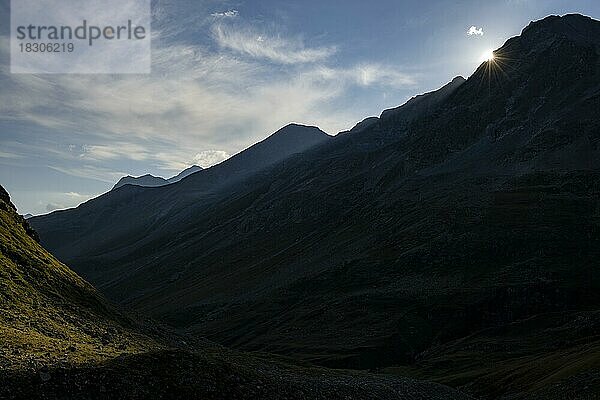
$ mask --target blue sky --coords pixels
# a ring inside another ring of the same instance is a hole
[[[550,14],[577,12],[600,19],[600,1],[594,0],[404,1],[395,0],[347,1],[239,1],[153,0],[152,47],[152,74],[144,75],[14,75],[9,73],[9,1],[0,0],[0,183],[9,191],[20,212],[39,214],[65,207],[71,207],[110,189],[120,176],[150,173],[168,178],[193,163],[208,167],[260,140],[289,122],[316,125],[331,134],[351,127],[359,120],[400,104],[414,95],[440,87],[457,75],[469,76],[477,67],[485,50],[498,48],[530,22]]]

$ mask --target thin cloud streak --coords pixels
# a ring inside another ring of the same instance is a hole
[[[265,59],[275,63],[290,64],[295,64],[312,63],[324,61],[337,52],[335,46],[310,48],[306,47],[302,40],[285,38],[278,36],[272,36],[262,33],[257,32],[249,28],[243,29],[237,29],[227,25],[217,24],[213,26],[212,31],[214,38],[221,47],[227,49],[258,59]]]

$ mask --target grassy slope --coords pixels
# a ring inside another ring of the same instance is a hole
[[[173,335],[162,329],[141,324],[123,315],[106,303],[94,289],[41,247],[23,219],[17,215],[5,191],[0,188],[0,398],[73,398],[90,399],[119,398],[294,399],[320,398],[327,399],[405,398],[410,399],[461,399],[466,397],[446,387],[436,384],[356,372],[335,371],[303,365],[294,365],[285,360],[266,355],[249,355],[230,351],[203,341],[185,342],[190,338]]]
[[[557,312],[539,315],[497,328],[489,328],[453,342],[435,347],[422,354],[414,365],[407,367],[388,368],[387,372],[434,380],[448,385],[462,388],[484,398],[495,398],[512,395],[516,398],[572,398],[583,399],[600,397],[600,312]]]
[[[132,322],[123,317],[103,300],[93,288],[42,248],[26,231],[23,219],[15,213],[10,203],[0,200],[0,337],[4,338],[0,352],[0,368],[8,366],[36,366],[42,364],[65,362],[76,364],[103,361],[123,353],[137,353],[158,348],[156,342],[131,330]]]

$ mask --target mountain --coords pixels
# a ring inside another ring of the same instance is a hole
[[[600,225],[598,202],[600,191],[600,71],[599,22],[578,14],[535,21],[495,52],[495,60],[483,63],[464,83],[459,77],[439,91],[415,98],[361,130],[336,137],[260,170],[220,186],[221,176],[208,170],[161,189],[117,190],[111,197],[111,207],[97,208],[108,199],[101,197],[86,206],[31,219],[44,242],[114,300],[148,313],[190,334],[201,334],[235,348],[276,353],[334,367],[404,371],[423,378],[443,381],[489,398],[594,398],[598,385],[572,390],[577,383],[598,381],[597,312],[600,308],[600,274],[595,266],[600,252]],[[573,362],[567,369],[559,360],[566,354]],[[152,206],[162,214],[145,219]],[[561,341],[547,341],[556,331]]]
[[[150,174],[146,174],[138,177],[126,176],[120,179],[114,186],[112,190],[116,189],[125,185],[133,185],[145,187],[157,187],[167,185],[169,181],[161,177],[157,177]]]
[[[362,132],[372,127],[380,121],[380,119],[393,126],[396,132],[405,130],[408,124],[418,118],[426,115],[430,115],[453,93],[467,80],[461,76],[457,76],[453,80],[437,90],[413,97],[407,102],[401,106],[383,111],[380,117],[370,117],[366,118],[354,126],[351,130],[342,132],[341,134]]]
[[[115,279],[131,279],[125,271],[117,272],[112,268],[120,266],[111,262],[135,247],[153,242],[155,234],[161,236],[166,232],[176,230],[190,222],[195,214],[201,211],[199,207],[214,200],[217,193],[293,155],[299,156],[310,148],[331,141],[331,137],[317,128],[292,124],[282,128],[267,138],[217,165],[187,177],[175,184],[151,188],[129,185],[124,186],[84,203],[75,209],[52,213],[46,216],[32,218],[31,222],[44,236],[44,245],[52,249],[53,253],[61,259],[73,261],[73,258],[86,258],[91,255],[96,260],[85,268],[83,263],[70,263],[81,267],[76,267],[78,272],[99,287]],[[144,274],[141,270],[130,272]]]
[[[148,321],[140,322],[124,315],[113,307],[87,283],[42,248],[25,220],[17,214],[6,191],[0,186],[0,333],[2,340],[0,351],[0,397],[4,399],[69,398],[101,399],[110,398],[141,398],[268,399],[350,398],[393,399],[402,396],[418,399],[465,399],[469,397],[441,385],[403,378],[317,369],[306,365],[292,365],[267,355],[254,356],[230,351],[205,341],[177,335]]]
[[[225,184],[251,174],[284,159],[293,154],[299,153],[307,149],[323,142],[331,137],[316,127],[307,126],[296,124],[289,124],[262,141],[237,154],[211,169],[212,181],[217,177],[225,179]],[[153,176],[148,174],[137,178],[129,176],[123,178],[114,186],[113,190],[128,184],[146,187],[157,187],[177,182],[196,172],[203,169],[197,166],[192,166],[174,177],[167,179]]]
[[[112,191],[125,185],[132,185],[146,187],[157,187],[175,183],[192,174],[200,171],[203,169],[201,167],[194,165],[184,170],[177,175],[168,179],[158,177],[148,174],[138,177],[127,176],[120,179],[115,185],[112,189]]]
[[[461,76],[457,76],[452,81],[435,91],[413,97],[403,106],[383,111],[380,118],[385,121],[393,125],[396,130],[401,130],[406,129],[407,125],[418,118],[426,115],[430,115],[451,95],[462,85],[467,81]]]
[[[221,176],[228,181],[233,181],[252,174],[287,158],[295,154],[301,153],[315,146],[329,141],[331,137],[316,127],[293,124],[289,124],[271,135],[262,141],[235,155],[226,161],[220,164],[220,168],[216,168],[210,171]]]
[[[203,168],[199,166],[195,165],[192,166],[187,168],[181,172],[177,175],[168,179],[168,183],[175,183],[194,173],[201,171]]]
[[[338,134],[342,135],[340,134],[354,133],[362,131],[368,128],[378,122],[379,118],[377,117],[367,117],[358,123],[351,129],[347,131],[343,131]]]
[[[35,215],[33,215],[29,213],[26,214],[25,215],[24,213],[23,218],[28,219],[33,217]]]
[[[54,363],[66,358],[76,363],[80,357],[90,360],[101,360],[117,353],[122,353],[121,347],[133,349],[144,347],[144,340],[129,331],[133,322],[122,316],[99,295],[91,286],[58,261],[40,246],[38,236],[25,219],[17,214],[7,192],[0,185],[0,274],[1,278],[0,315],[0,327],[3,344],[0,350],[0,371],[8,365],[24,367],[30,364]],[[37,354],[29,353],[30,348],[36,349]],[[72,346],[78,346],[75,350],[67,350]]]

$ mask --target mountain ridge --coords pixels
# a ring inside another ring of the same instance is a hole
[[[46,243],[60,259],[73,249],[84,248],[98,245],[97,240],[79,244],[85,235],[94,231],[101,232],[108,239],[102,246],[110,247],[118,244],[119,239],[112,239],[116,236],[144,240],[144,231],[153,227],[169,224],[180,225],[189,219],[190,207],[200,199],[209,196],[220,188],[227,187],[294,154],[298,154],[332,139],[329,135],[317,128],[295,124],[290,124],[280,129],[262,141],[212,167],[186,177],[175,184],[165,186],[145,188],[140,186],[129,185],[123,186],[84,203],[72,210],[62,210],[43,216],[34,217],[31,221],[34,226],[43,220],[59,220],[73,212],[80,214],[77,218],[78,233],[68,233],[68,241],[58,231],[68,231],[74,225],[70,222],[61,227],[62,223],[49,223],[59,230],[45,237],[58,239]],[[180,216],[165,218],[174,207],[180,212]],[[88,271],[77,271],[88,279],[93,278]],[[100,218],[98,209],[111,210]],[[113,226],[122,226],[123,221],[131,222],[118,231]],[[82,226],[88,218],[89,224]],[[158,213],[153,210],[163,210]]]
[[[137,177],[129,176],[122,177],[113,187],[111,190],[114,190],[125,185],[130,185],[146,187],[157,187],[166,185],[177,182],[192,174],[203,170],[203,168],[196,165],[194,165],[185,169],[178,174],[168,179],[151,175],[152,174],[145,174]]]

